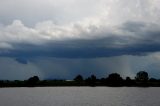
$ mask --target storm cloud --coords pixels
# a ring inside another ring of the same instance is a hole
[[[3,33],[0,37],[2,38],[1,41],[2,42],[1,49],[2,52],[0,54],[2,56],[9,56],[14,57],[19,56],[26,57],[43,56],[67,58],[86,58],[105,57],[125,55],[145,55],[152,52],[158,52],[160,49],[159,34],[160,36],[160,26],[156,24],[150,24],[139,22],[127,22],[123,24],[122,25],[109,30],[105,27],[96,29],[90,32],[84,31],[80,32],[81,27],[80,29],[79,26],[77,29],[80,33],[76,35],[72,34],[74,32],[70,32],[73,36],[68,37],[67,35],[65,36],[65,32],[64,32],[59,29],[60,33],[64,34],[64,35],[57,36],[53,36],[49,35],[47,36],[51,38],[48,38],[44,35],[40,34],[36,29],[30,29],[24,26],[21,22],[17,21],[12,24],[17,24],[18,24],[17,28],[14,26],[16,25],[12,25],[14,30],[9,30],[8,32],[7,27],[4,32],[0,32]],[[35,33],[31,33],[34,32],[35,30]]]
[[[160,2],[159,0],[101,0],[80,0],[82,1],[74,0],[34,0],[30,1],[22,0],[13,0],[15,1],[6,0],[0,2],[0,58],[12,64],[17,64],[21,67],[39,67],[35,69],[37,73],[41,73],[47,78],[46,76],[50,77],[51,73],[56,75],[53,77],[63,78],[61,76],[71,78],[75,74],[81,73],[88,76],[87,72],[81,70],[86,70],[93,69],[93,73],[96,73],[96,70],[101,69],[101,71],[96,75],[103,75],[104,72],[108,73],[113,71],[115,66],[113,66],[114,62],[122,60],[127,57],[131,61],[135,62],[139,61],[143,64],[145,60],[143,57],[147,58],[148,64],[154,63],[156,64],[160,61],[152,62],[153,54],[159,55],[160,47],[160,6],[159,8]],[[135,73],[134,69],[141,70],[140,66],[136,67],[133,63],[128,63],[124,61],[124,70],[128,69],[130,74]],[[84,63],[88,64],[88,68],[83,69],[81,68]],[[50,70],[57,70],[62,73],[57,74],[53,71]],[[105,68],[102,64],[104,64],[100,61],[103,61],[107,64]],[[78,72],[73,72],[77,69],[73,65],[77,67]],[[11,70],[7,68],[2,68],[5,70]],[[137,61],[136,61],[133,57],[137,57]],[[67,64],[69,60],[72,64]],[[151,69],[145,65],[146,69]],[[96,65],[98,67],[91,68]],[[125,71],[121,71],[118,73],[122,73]],[[56,60],[62,60],[60,62]],[[32,71],[34,68],[30,68]],[[156,68],[151,70],[157,70]],[[44,63],[42,66],[41,62]],[[118,64],[117,67],[121,65]],[[107,70],[107,72],[103,70]],[[157,73],[155,72],[151,74]]]

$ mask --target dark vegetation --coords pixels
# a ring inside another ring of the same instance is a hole
[[[91,75],[91,76],[85,79],[84,79],[82,75],[78,75],[72,80],[40,80],[38,76],[34,76],[26,80],[22,81],[17,80],[13,81],[5,80],[0,80],[0,87],[37,87],[54,86],[106,86],[119,87],[123,86],[132,87],[160,87],[160,79],[150,78],[149,77],[148,73],[144,71],[141,71],[137,73],[135,78],[133,79],[129,78],[131,77],[126,77],[124,80],[118,73],[114,73],[110,74],[105,78],[98,79],[95,75]]]

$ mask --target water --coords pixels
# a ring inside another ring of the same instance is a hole
[[[0,106],[160,106],[160,99],[159,101],[160,95],[160,88],[156,88],[152,87],[148,88],[139,88],[133,87],[129,88],[125,87],[114,88],[110,87],[45,87],[43,88],[37,87],[35,88],[0,88]]]

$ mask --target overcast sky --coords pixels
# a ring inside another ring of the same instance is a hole
[[[52,79],[57,78],[72,79],[75,75],[80,74],[86,77],[92,74],[95,74],[99,77],[106,77],[109,73],[118,72],[124,77],[129,76],[134,77],[137,72],[141,70],[145,70],[153,77],[160,78],[160,11],[160,0],[86,0],[13,0],[0,0],[0,79],[26,79],[31,76],[37,75],[42,79]]]

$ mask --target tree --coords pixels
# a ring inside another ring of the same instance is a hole
[[[134,85],[134,81],[129,77],[126,77],[125,82],[126,87],[127,86],[131,86]]]
[[[130,77],[126,77],[126,81],[131,81],[131,78]]]
[[[39,82],[40,81],[38,76],[32,76],[34,77],[30,77],[27,81],[28,84],[32,86],[36,85],[38,81]]]
[[[148,78],[148,73],[145,71],[141,71],[136,74],[136,78],[134,78],[138,81],[148,81],[149,77]]]
[[[106,77],[106,84],[109,84],[111,86],[119,86],[123,85],[122,82],[123,84],[123,80],[121,76],[119,76],[121,75],[117,73],[113,73],[109,75],[107,79]]]
[[[74,79],[74,81],[81,82],[83,81],[83,77],[81,75],[77,75]]]
[[[119,76],[121,75],[117,73],[113,73],[109,75],[107,79],[107,80],[115,82],[118,82],[123,80],[121,76]]]
[[[91,75],[91,78],[92,82],[96,82],[97,79],[95,75]]]
[[[92,74],[91,76],[86,79],[87,84],[89,84],[91,86],[96,86],[96,82],[97,80],[96,76]]]
[[[149,81],[152,82],[156,82],[158,80],[154,78],[150,78]]]

